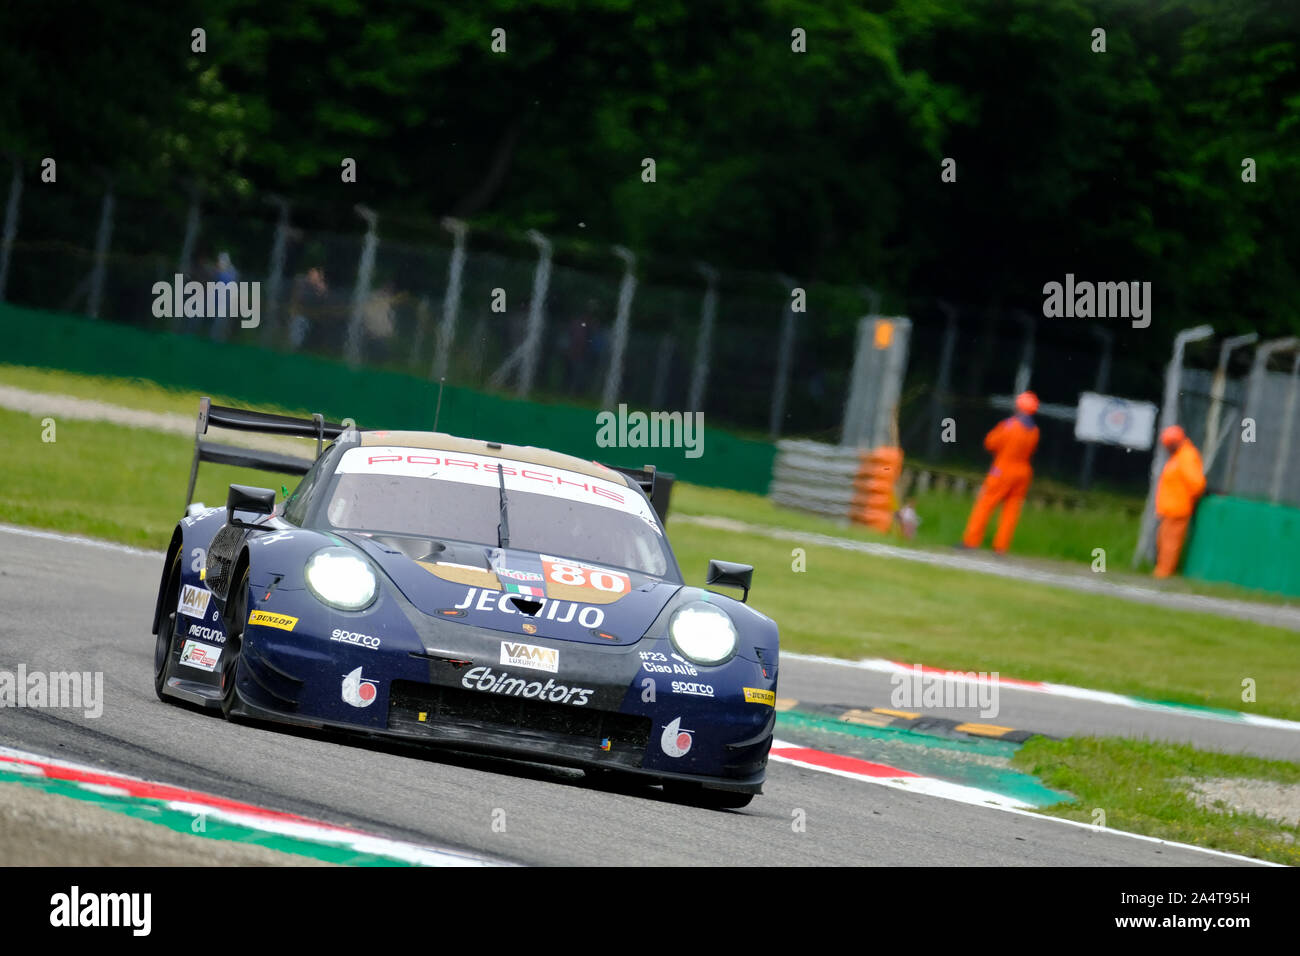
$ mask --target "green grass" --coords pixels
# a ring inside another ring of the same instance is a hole
[[[99,422],[64,420],[57,423],[56,442],[42,442],[41,418],[0,409],[0,496],[0,521],[84,534],[148,548],[165,548],[177,519],[182,516],[193,448],[193,439]],[[297,478],[208,464],[201,468],[195,498],[210,505],[224,504],[229,483],[237,482],[279,489],[282,483],[296,484]]]
[[[1104,505],[1088,510],[1067,511],[1057,508],[1038,507],[1027,503],[1020,519],[1012,549],[1015,554],[1091,563],[1093,548],[1106,548],[1108,567],[1127,568],[1135,547],[1137,530],[1136,522],[1120,504]],[[735,491],[684,485],[673,487],[672,510],[684,513],[718,515],[757,524],[776,525],[788,529],[813,531],[861,540],[907,543],[898,536],[884,536],[865,527],[779,507],[766,497]],[[914,498],[915,506],[922,520],[914,545],[931,548],[949,547],[960,540],[973,502],[973,495],[931,490]],[[996,527],[996,514],[986,533],[986,547]]]
[[[218,404],[244,404],[236,400],[210,392],[189,391],[168,389],[146,380],[83,375],[64,371],[0,364],[0,385],[103,402],[128,408],[159,412],[179,413],[192,418],[197,415],[199,398],[205,394]],[[263,411],[291,414],[310,415],[308,410],[264,406],[258,408]]]
[[[1040,812],[1096,824],[1095,809],[1105,811],[1105,826],[1291,865],[1300,865],[1300,829],[1251,814],[1232,815],[1196,805],[1188,795],[1184,778],[1206,779],[1217,778],[1267,780],[1300,785],[1300,764],[1203,751],[1187,745],[1125,739],[1088,737],[1059,740],[1032,737],[1012,759],[1012,766],[1036,776],[1049,787],[1072,794],[1077,799],[1045,808]]]
[[[1217,582],[1198,581],[1179,577],[1160,581],[1130,571],[1130,562],[1136,542],[1137,522],[1118,499],[1106,500],[1094,509],[1069,512],[1057,508],[1026,508],[1020,519],[1011,556],[1059,562],[1052,570],[1075,572],[1092,565],[1094,547],[1106,549],[1106,573],[1127,582],[1167,590],[1283,605],[1296,603],[1285,596]],[[765,525],[793,531],[806,531],[854,540],[914,546],[924,550],[947,550],[960,539],[973,501],[973,496],[932,491],[916,498],[916,508],[924,521],[914,542],[907,542],[896,534],[886,535],[847,521],[838,521],[781,507],[765,497],[744,492],[677,484],[672,491],[671,513],[719,516],[756,525]]]
[[[755,535],[669,521],[670,535],[689,580],[702,584],[708,558],[742,560],[757,566],[753,603],[779,621],[785,648],[850,658],[878,656],[968,670],[996,670],[1009,677],[1055,681],[1192,704],[1300,718],[1300,665],[1292,632],[1190,612],[1180,612],[969,572],[956,571],[808,545],[806,573],[792,571],[791,545]],[[146,547],[164,548],[182,506],[193,445],[188,438],[105,424],[60,420],[57,443],[43,443],[39,417],[0,411],[0,520],[90,535]],[[681,485],[674,489],[674,512],[719,514],[743,520],[865,539],[880,538],[868,531],[778,509],[762,497]],[[166,391],[150,406],[149,390],[112,382],[86,384],[62,373],[17,373],[7,368],[0,380],[30,388],[41,382],[58,390],[132,405],[186,411],[191,398]],[[293,481],[274,475],[205,464],[195,498],[219,505],[231,481],[274,487]],[[1258,682],[1258,702],[1242,704],[1241,681],[1249,676]],[[100,384],[128,389],[120,394],[99,389]]]
[[[669,518],[671,540],[687,579],[702,585],[708,558],[743,561],[756,566],[751,602],[779,622],[783,648],[848,658],[879,657],[965,670],[999,671],[1005,677],[1066,683],[1194,705],[1219,707],[1300,719],[1300,657],[1295,652],[1297,635],[1290,631],[1193,612],[1178,611],[971,572],[956,571],[814,545],[806,545],[806,571],[792,571],[792,544],[756,535],[674,522]],[[1257,681],[1257,702],[1241,701],[1242,679],[1249,677]]]

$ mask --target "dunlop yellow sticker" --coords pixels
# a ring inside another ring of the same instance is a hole
[[[776,700],[774,691],[745,687],[743,689],[746,703],[755,703],[775,707]]]
[[[272,627],[288,631],[293,631],[299,619],[295,617],[258,610],[251,613],[248,621],[249,625],[259,625]]]

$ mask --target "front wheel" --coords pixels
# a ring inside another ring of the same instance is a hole
[[[155,646],[154,675],[155,692],[159,699],[167,703],[176,702],[164,694],[167,674],[173,654],[182,576],[180,551],[178,552],[172,564],[162,598],[163,603]]]

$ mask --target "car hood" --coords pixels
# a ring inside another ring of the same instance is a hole
[[[436,546],[432,552],[428,540],[350,533],[339,534],[380,566],[413,607],[430,616],[510,634],[607,645],[629,644],[639,640],[682,585],[655,577],[532,551],[466,545]]]

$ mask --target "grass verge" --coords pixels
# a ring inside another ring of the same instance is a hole
[[[1116,738],[1083,737],[1060,740],[1032,738],[1012,757],[1012,766],[1037,777],[1050,788],[1071,793],[1076,799],[1044,808],[1039,812],[1092,824],[1099,822],[1096,811],[1104,811],[1104,824],[1109,827],[1290,865],[1300,865],[1300,828],[1251,813],[1231,814],[1199,805],[1189,796],[1186,779],[1222,779],[1263,780],[1300,785],[1300,764],[1204,751],[1186,745]]]
[[[754,604],[779,621],[785,648],[849,658],[878,656],[964,670],[998,671],[1012,677],[1076,684],[1158,699],[1300,719],[1300,667],[1292,632],[1198,613],[1174,611],[969,572],[947,570],[816,546],[806,547],[806,572],[794,571],[790,546],[758,535],[672,523],[669,531],[689,582],[702,584],[708,558],[741,560],[756,565]],[[40,418],[0,409],[0,521],[87,534],[143,547],[164,548],[181,508],[193,445],[187,438],[102,423],[60,421],[55,443],[42,442]],[[684,486],[674,492],[674,507],[689,513],[698,509],[771,524],[775,508],[763,498]],[[224,502],[229,482],[278,487],[293,480],[258,472],[204,465],[195,497],[212,505]],[[1243,705],[1239,692],[1244,677],[1257,679],[1259,701]],[[790,526],[824,530],[818,519],[783,512]]]

